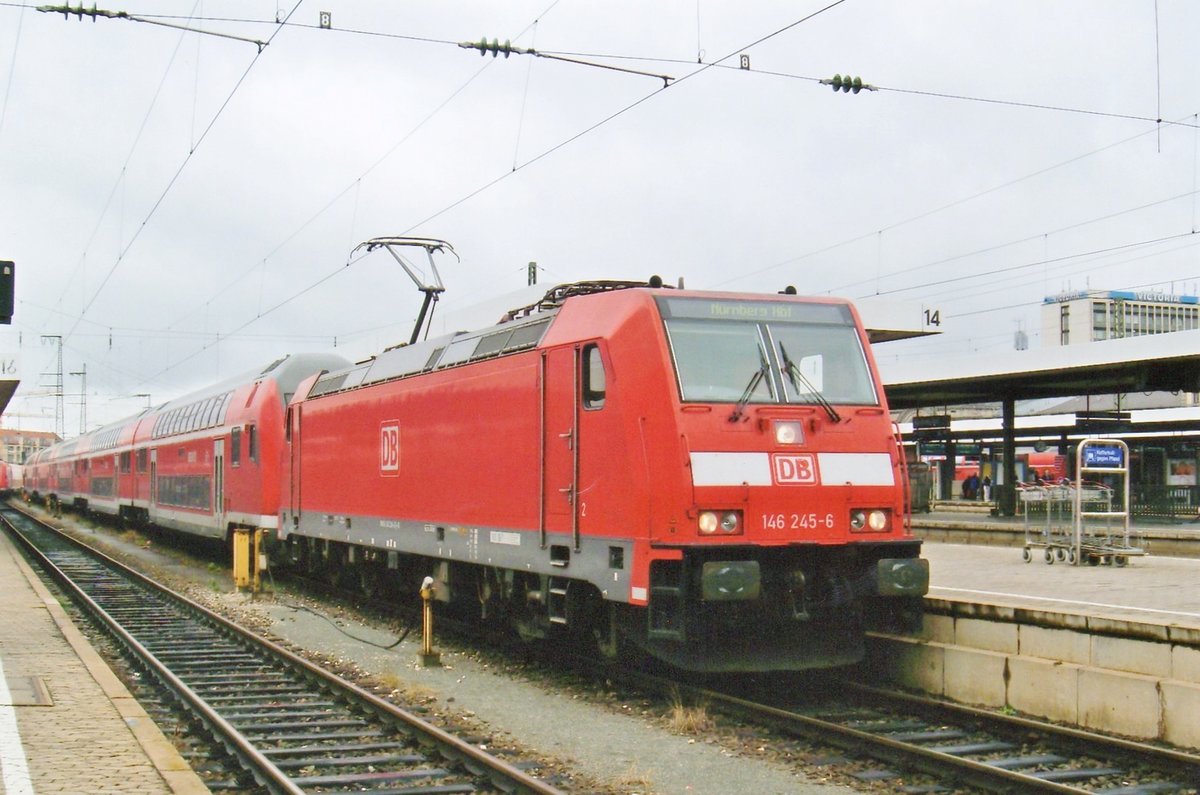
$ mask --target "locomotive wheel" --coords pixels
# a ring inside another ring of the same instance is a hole
[[[1077,564],[1078,560],[1076,552],[1074,548],[1072,548],[1067,551],[1067,562],[1073,566]]]
[[[1055,548],[1055,555],[1058,561],[1062,561],[1066,558],[1065,552],[1062,548]]]
[[[609,606],[606,617],[599,619],[593,630],[597,650],[601,658],[608,661],[614,661],[618,659],[621,652],[621,646],[614,607]]]
[[[1045,561],[1048,565],[1053,565],[1054,561],[1054,552],[1051,548],[1047,548],[1044,553],[1044,557]]]
[[[1022,551],[1022,558],[1025,563],[1030,563],[1032,559],[1032,553],[1030,547],[1024,547]]]
[[[303,564],[305,573],[314,577],[320,574],[323,568],[323,561],[319,553],[312,544],[308,544],[304,548],[302,555],[303,559]]]
[[[1113,559],[1114,564],[1118,567],[1125,567],[1128,563],[1128,558],[1125,556],[1115,556]]]
[[[363,596],[368,599],[375,599],[381,594],[381,576],[374,566],[370,565],[362,565],[357,568],[358,578],[358,589]]]

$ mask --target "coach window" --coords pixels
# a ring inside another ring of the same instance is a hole
[[[594,344],[584,347],[583,358],[583,404],[586,409],[597,409],[603,407],[606,397],[606,380],[604,367],[599,347]]]
[[[247,455],[250,462],[256,463],[258,459],[258,443],[256,429],[256,425],[250,424],[246,426],[247,438]]]
[[[121,473],[130,473],[131,469],[132,457],[130,451],[120,453],[119,464]]]
[[[145,472],[147,468],[147,455],[148,451],[147,448],[142,448],[137,451],[136,462],[136,470],[140,473]]]
[[[230,463],[232,467],[238,467],[240,464],[241,440],[241,427],[236,427],[231,430],[230,459]]]

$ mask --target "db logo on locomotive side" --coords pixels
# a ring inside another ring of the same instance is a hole
[[[818,480],[815,459],[812,454],[777,454],[772,456],[772,468],[774,479],[777,484],[816,484]]]
[[[398,476],[400,465],[400,426],[397,420],[382,421],[380,428],[380,476],[393,477]]]

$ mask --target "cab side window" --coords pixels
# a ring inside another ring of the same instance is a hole
[[[603,407],[606,399],[606,375],[599,347],[595,344],[586,345],[583,351],[583,404],[586,409],[598,409]]]

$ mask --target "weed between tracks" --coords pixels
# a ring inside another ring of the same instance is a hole
[[[624,773],[618,777],[615,783],[618,788],[633,795],[641,795],[641,793],[649,793],[653,791],[653,781],[650,774],[639,771],[635,765],[631,764],[630,768]]]
[[[670,709],[667,717],[670,729],[673,733],[688,735],[705,733],[713,729],[715,725],[713,720],[708,713],[708,705],[705,701],[691,707],[685,704],[678,690],[672,691]]]

